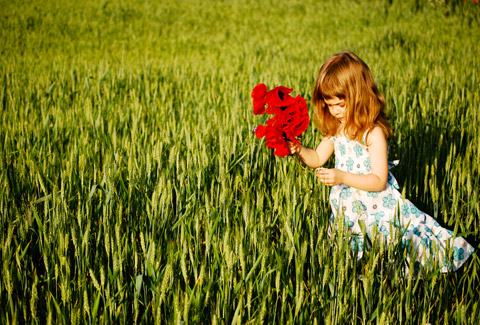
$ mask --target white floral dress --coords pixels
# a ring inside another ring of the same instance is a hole
[[[389,172],[387,185],[385,190],[378,192],[370,192],[353,188],[342,184],[332,186],[330,194],[330,202],[332,210],[330,221],[335,221],[338,216],[343,217],[344,225],[352,234],[352,247],[358,258],[362,257],[365,244],[364,233],[372,240],[379,237],[389,241],[394,239],[394,233],[400,234],[402,246],[414,254],[416,262],[425,266],[429,261],[435,263],[440,267],[441,272],[456,271],[467,259],[475,249],[462,237],[453,237],[453,232],[444,228],[433,218],[420,210],[412,203],[401,195],[398,184],[393,175]],[[330,139],[334,142],[335,158],[335,168],[354,174],[368,174],[371,170],[371,163],[367,147],[362,143],[343,136],[335,136]],[[361,225],[365,227],[362,233]]]

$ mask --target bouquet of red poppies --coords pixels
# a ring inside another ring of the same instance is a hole
[[[288,145],[288,141],[298,143],[298,138],[308,127],[310,120],[307,105],[303,97],[299,95],[295,97],[289,96],[293,89],[282,86],[278,86],[269,91],[264,83],[260,83],[254,87],[252,92],[253,110],[255,115],[266,114],[273,115],[267,120],[265,125],[258,125],[255,129],[255,134],[257,138],[265,138],[267,147],[273,149],[276,156],[283,157],[290,155],[290,151]]]

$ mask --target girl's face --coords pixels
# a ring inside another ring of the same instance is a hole
[[[328,99],[324,99],[325,104],[328,106],[329,110],[330,113],[341,122],[343,122],[345,118],[346,108],[345,104],[345,100],[337,97],[333,97]]]

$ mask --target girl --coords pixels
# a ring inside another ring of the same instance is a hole
[[[359,259],[363,254],[364,240],[360,224],[364,224],[367,236],[372,240],[379,235],[385,239],[393,240],[393,229],[400,230],[403,246],[411,249],[416,256],[416,260],[425,266],[427,262],[438,263],[442,272],[457,270],[473,252],[473,247],[461,237],[452,238],[453,232],[443,228],[430,216],[422,212],[414,205],[400,194],[397,182],[388,169],[389,165],[387,158],[387,140],[392,131],[384,113],[385,100],[378,90],[369,67],[357,56],[350,52],[343,52],[333,56],[324,63],[319,71],[313,95],[314,119],[324,137],[316,149],[307,148],[298,143],[289,143],[291,153],[298,155],[305,164],[312,168],[316,168],[316,175],[324,185],[331,186],[330,201],[332,212],[331,221],[340,216],[344,219],[345,225],[353,233],[353,243]],[[329,169],[320,167],[335,153],[335,168]]]

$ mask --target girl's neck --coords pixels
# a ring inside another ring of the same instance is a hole
[[[345,124],[342,122],[341,121],[337,129],[336,135],[339,136],[344,136],[346,135],[345,130]]]

